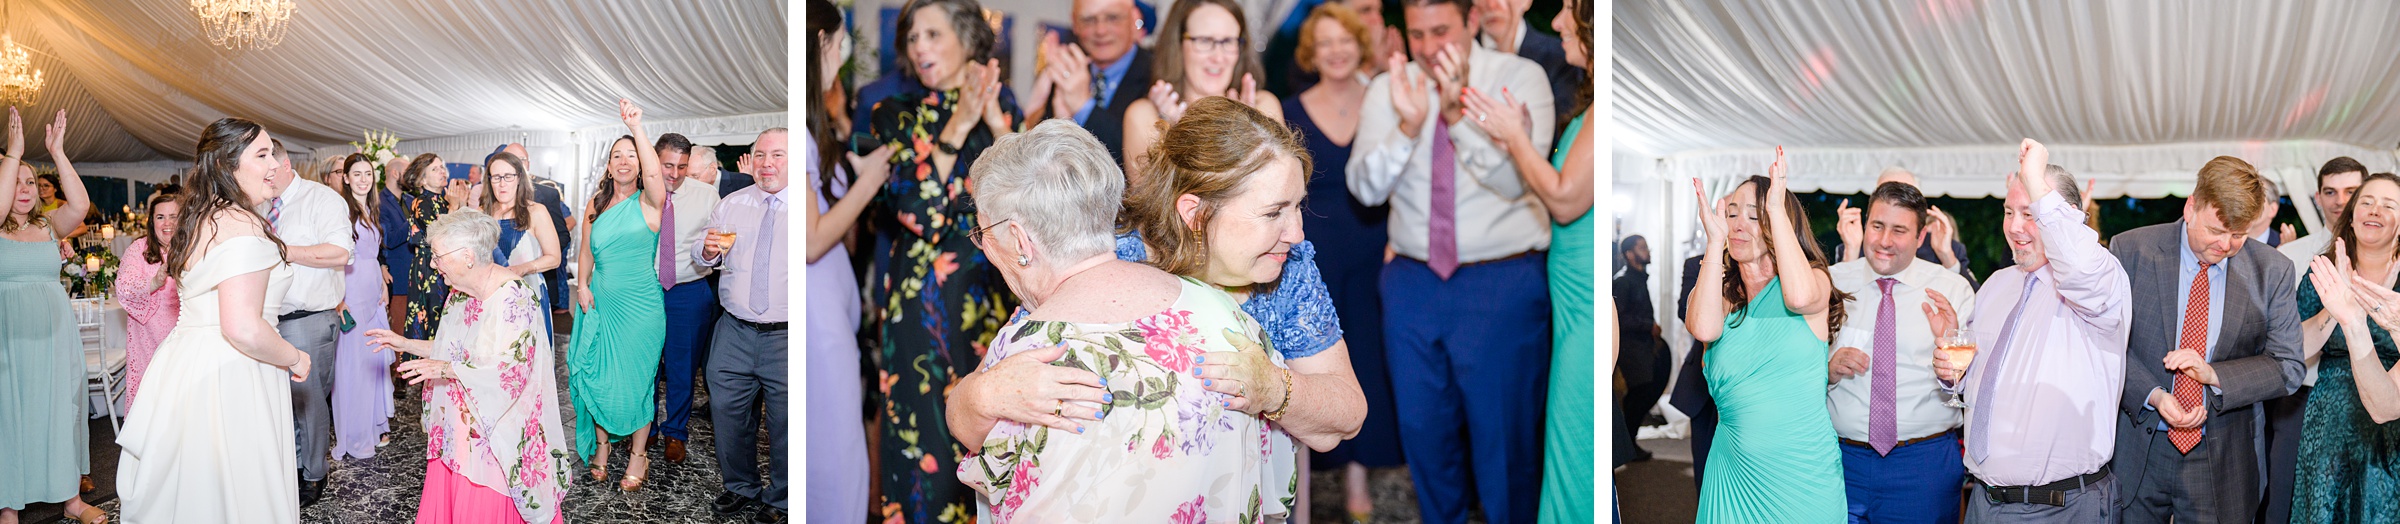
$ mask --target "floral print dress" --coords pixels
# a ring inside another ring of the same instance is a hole
[[[461,293],[450,295],[440,327],[432,343],[432,358],[450,362],[455,379],[432,379],[422,391],[424,427],[428,435],[427,459],[510,498],[526,522],[545,523],[558,514],[569,478],[570,461],[560,418],[552,338],[540,335],[542,311],[536,292],[522,281],[513,279],[483,300]]]
[[[1192,373],[1196,357],[1211,351],[1264,352],[1276,366],[1284,366],[1282,356],[1271,349],[1262,329],[1226,293],[1187,278],[1173,307],[1133,322],[1108,324],[1024,320],[1022,313],[1005,328],[984,363],[987,367],[1015,353],[1065,345],[1068,353],[1051,364],[1099,373],[1114,402],[1104,406],[1105,416],[1081,434],[1001,420],[981,445],[981,453],[959,465],[958,477],[979,493],[978,516],[993,522],[1113,522],[1240,523],[1281,522],[1288,519],[1298,487],[1297,442],[1270,421],[1223,407],[1230,396],[1204,389]]]
[[[419,189],[413,192],[406,204],[407,242],[413,257],[407,269],[409,290],[402,335],[408,338],[423,340],[431,338],[431,329],[440,323],[440,308],[449,293],[448,287],[438,272],[432,267],[431,260],[436,254],[432,252],[426,237],[426,229],[435,219],[449,211],[449,204],[442,194]]]
[[[971,519],[970,493],[951,473],[970,448],[952,440],[945,419],[946,394],[953,381],[971,371],[1017,301],[984,254],[971,243],[968,232],[974,222],[966,186],[969,165],[995,140],[988,128],[978,127],[959,150],[953,165],[935,169],[936,134],[955,110],[955,94],[934,93],[915,97],[893,97],[874,105],[871,134],[858,139],[893,146],[893,175],[878,198],[877,219],[887,262],[869,300],[880,305],[881,361],[878,384],[885,400],[880,427],[881,498],[875,512],[884,522],[957,523]],[[1012,99],[1002,96],[1004,110],[1016,115]]]

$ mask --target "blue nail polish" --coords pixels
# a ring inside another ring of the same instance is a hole
[[[1204,384],[1203,382],[1204,387],[1207,386],[1213,386],[1213,380],[1204,380]]]
[[[1205,356],[1195,356],[1195,363],[1205,363]]]
[[[1105,418],[1105,411],[1095,411],[1094,418]]]
[[[1085,432],[1085,428],[1081,426],[1078,426],[1076,430],[1078,434],[1081,434]]]
[[[1230,408],[1230,402],[1228,401],[1222,401],[1221,406],[1226,408]]]
[[[1113,394],[1104,394],[1103,403],[1113,403]]]
[[[1098,380],[1100,384],[1103,388],[1107,387],[1108,383],[1107,378],[1103,377]]]

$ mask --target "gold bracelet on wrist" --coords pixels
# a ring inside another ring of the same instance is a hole
[[[1289,402],[1293,392],[1292,387],[1292,373],[1287,367],[1282,373],[1285,390],[1283,396],[1276,409],[1265,414],[1264,416],[1267,420],[1274,421],[1278,421],[1288,413]]]

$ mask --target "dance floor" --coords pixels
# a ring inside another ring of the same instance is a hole
[[[662,449],[653,448],[648,481],[640,491],[626,494],[615,487],[631,450],[623,443],[615,446],[610,479],[602,483],[590,482],[587,470],[578,469],[566,496],[565,515],[570,522],[748,522],[749,514],[716,516],[708,505],[722,489],[715,456],[716,448],[703,390],[695,399],[698,404],[690,420],[686,462],[679,464],[664,461]],[[418,421],[423,406],[414,395],[403,395],[392,421],[392,442],[371,458],[333,461],[322,500],[301,512],[304,523],[412,523],[425,472],[425,435]],[[113,521],[119,506],[115,491],[115,465],[120,452],[106,419],[91,420],[93,479],[98,489],[85,495],[85,500],[109,511]],[[35,504],[20,515],[25,523],[52,523],[60,517],[61,504]],[[565,387],[565,359],[559,359],[560,406],[572,405]],[[571,428],[576,415],[571,409],[562,410],[562,426]],[[764,462],[766,450],[762,437],[758,454]]]
[[[1693,478],[1689,440],[1679,439],[1639,440],[1640,447],[1656,454],[1652,460],[1629,464],[1613,473],[1624,522],[1628,524],[1679,524],[1695,522],[1698,490]]]

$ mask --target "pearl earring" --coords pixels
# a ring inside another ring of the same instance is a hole
[[[1029,267],[1031,264],[1030,256],[1021,254],[1017,259],[1017,264],[1021,267]]]

